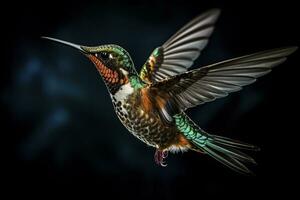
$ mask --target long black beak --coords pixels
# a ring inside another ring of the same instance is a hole
[[[41,38],[53,41],[59,43],[64,44],[64,45],[72,47],[79,50],[80,52],[85,53],[89,53],[85,50],[84,49],[85,46],[80,45],[72,43],[58,39],[49,37],[42,36]]]

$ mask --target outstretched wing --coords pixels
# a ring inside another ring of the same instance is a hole
[[[214,25],[221,11],[217,9],[213,9],[197,17],[191,21],[182,28],[176,33],[166,42],[162,46],[157,48],[153,51],[151,55],[142,68],[140,75],[141,79],[148,83],[154,83],[162,80],[168,77],[176,75],[185,72],[193,63],[195,59],[199,56],[201,52],[207,44],[209,37],[212,33],[214,28]]]
[[[287,56],[295,51],[298,47],[290,47],[288,48],[284,48],[269,50],[225,61],[204,67],[181,74],[155,84],[152,87],[156,88],[169,94],[172,98],[172,102],[182,110],[207,102],[212,101],[218,98],[227,96],[231,92],[239,91],[244,86],[253,83],[257,78],[270,72],[273,67],[285,61]]]

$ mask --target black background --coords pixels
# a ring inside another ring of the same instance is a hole
[[[283,195],[287,198],[297,192],[298,160],[297,122],[298,84],[298,52],[290,56],[287,61],[265,77],[260,78],[256,83],[226,98],[189,110],[188,114],[204,129],[210,133],[219,134],[255,144],[261,147],[261,152],[251,154],[258,162],[258,166],[249,166],[257,176],[244,176],[231,171],[207,156],[191,152],[169,156],[167,168],[157,167],[153,160],[154,149],[148,147],[129,134],[119,122],[113,111],[109,97],[102,81],[91,63],[76,51],[41,39],[42,35],[55,37],[80,44],[91,45],[114,43],[121,45],[130,52],[138,70],[154,48],[160,45],[189,20],[210,8],[222,8],[222,13],[209,44],[194,66],[196,67],[262,50],[284,46],[299,45],[299,6],[292,1],[165,1],[99,1],[70,1],[8,2],[1,14],[2,23],[3,45],[1,71],[2,134],[3,158],[5,185],[11,190],[10,195],[20,194],[24,196],[40,194],[47,195],[63,192],[69,195],[86,194],[94,194],[97,199],[104,199],[106,194],[112,197],[175,199],[180,198],[191,198],[234,197],[238,198]]]

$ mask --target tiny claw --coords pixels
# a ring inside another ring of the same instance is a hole
[[[168,151],[161,150],[157,149],[154,156],[155,162],[157,164],[163,167],[166,167],[167,165],[164,160],[166,157],[167,159],[168,153]]]
[[[160,163],[159,157],[159,153],[160,152],[156,151],[154,157],[155,163],[159,165]]]
[[[168,165],[164,162],[163,162],[161,163],[160,164],[161,167],[166,167]]]
[[[168,155],[168,151],[163,151],[162,153],[162,157],[163,159],[167,158]]]

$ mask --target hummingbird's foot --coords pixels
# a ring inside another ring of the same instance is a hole
[[[164,159],[167,158],[168,154],[168,151],[166,150],[162,150],[156,149],[156,151],[154,157],[156,164],[160,165],[160,166],[165,167],[168,165],[166,164]]]

